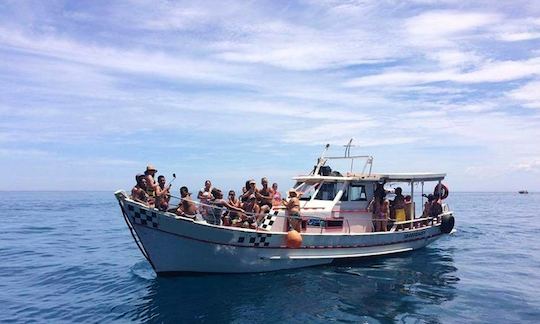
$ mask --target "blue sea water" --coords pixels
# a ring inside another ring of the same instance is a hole
[[[447,201],[456,214],[457,233],[420,250],[391,257],[372,258],[343,264],[269,273],[234,275],[193,275],[177,277],[157,277],[134,244],[111,192],[3,192],[0,198],[2,217],[0,232],[0,322],[33,322],[48,323],[71,322],[234,322],[346,322],[387,323],[391,322],[420,323],[477,323],[540,322],[540,225],[538,213],[540,209],[540,194],[520,195],[516,193],[453,193]]]

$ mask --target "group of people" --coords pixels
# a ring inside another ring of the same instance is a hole
[[[153,165],[149,164],[143,174],[137,174],[135,177],[136,183],[131,192],[131,196],[133,200],[146,204],[151,207],[155,207],[163,211],[168,210],[169,202],[171,197],[170,192],[171,185],[166,186],[166,180],[163,175],[159,175],[156,182],[155,175],[158,171]]]
[[[257,188],[256,180],[251,179],[246,181],[245,185],[242,189],[242,194],[237,198],[235,190],[229,190],[227,198],[225,200],[222,190],[214,187],[210,180],[206,180],[203,187],[198,192],[197,197],[199,203],[195,202],[186,186],[180,187],[180,204],[169,209],[169,204],[171,196],[170,191],[171,185],[166,185],[166,180],[163,175],[159,175],[156,182],[154,178],[157,171],[153,165],[148,165],[144,174],[136,174],[136,184],[133,188],[131,194],[132,199],[163,211],[173,212],[178,215],[195,219],[199,215],[209,223],[219,225],[255,228],[270,211],[274,206],[285,206],[290,219],[290,226],[299,231],[301,222],[299,215],[300,209],[300,203],[297,192],[291,189],[288,193],[288,200],[284,200],[278,190],[278,184],[274,182],[270,188],[268,179],[265,177],[261,179],[261,187]]]
[[[384,232],[389,230],[389,226],[393,222],[403,222],[412,220],[414,211],[413,212],[412,199],[410,195],[403,196],[403,192],[401,187],[395,188],[394,193],[395,195],[393,200],[386,199],[387,192],[384,188],[384,183],[378,183],[374,192],[373,198],[368,206],[368,211],[372,212],[373,228],[374,232]],[[442,213],[442,207],[439,195],[430,194],[426,196],[427,200],[424,205],[423,214],[423,218],[436,217]],[[412,226],[427,225],[429,221],[425,221],[420,223],[397,224],[396,229],[412,228]]]

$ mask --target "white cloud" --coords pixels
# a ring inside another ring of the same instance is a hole
[[[497,14],[492,14],[472,12],[464,12],[451,10],[445,11],[434,11],[423,13],[411,18],[407,19],[404,24],[405,29],[411,38],[411,43],[429,47],[438,46],[443,46],[452,44],[451,37],[456,36],[475,29],[497,23],[502,18]]]
[[[382,86],[395,85],[413,85],[447,81],[461,83],[485,83],[502,82],[520,79],[540,74],[540,58],[531,58],[533,59],[518,61],[497,61],[487,62],[483,64],[475,70],[464,72],[456,70],[444,70],[423,72],[411,71],[390,71],[358,78],[352,79],[344,83],[345,86],[350,87]]]
[[[523,102],[524,106],[532,108],[540,108],[540,81],[532,81],[519,88],[509,92],[508,95],[511,98]]]
[[[500,39],[504,41],[513,42],[520,41],[524,41],[538,39],[540,38],[540,32],[516,32],[514,33],[504,33],[500,35]]]
[[[540,173],[540,158],[534,158],[528,161],[523,161],[519,163],[516,165],[512,164],[510,169],[514,169],[514,170],[527,172]]]

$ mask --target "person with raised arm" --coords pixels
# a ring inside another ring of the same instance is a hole
[[[283,204],[286,208],[286,215],[289,221],[289,225],[290,229],[293,229],[300,233],[301,231],[301,225],[300,206],[300,202],[297,191],[294,189],[289,189],[288,193],[289,197],[288,201],[283,200]]]
[[[213,188],[212,195],[215,198],[209,203],[219,208],[213,208],[214,223],[218,223],[219,224],[218,220],[220,220],[223,213],[224,207],[228,213],[233,212],[245,212],[241,208],[229,203],[227,200],[223,199],[223,195],[221,190],[217,188]],[[230,218],[231,217],[227,217],[223,223],[225,225],[231,225]]]
[[[156,205],[158,209],[162,211],[166,211],[168,209],[170,198],[170,191],[171,185],[166,186],[166,181],[165,176],[161,175],[159,176],[158,177],[158,185],[156,189]]]

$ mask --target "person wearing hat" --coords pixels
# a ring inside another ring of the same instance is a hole
[[[251,195],[255,195],[259,192],[258,191],[256,187],[256,183],[254,179],[251,179],[246,181],[246,185],[243,189],[243,193],[240,197],[241,201],[246,203]]]
[[[156,182],[154,177],[157,172],[157,170],[152,164],[148,164],[144,173],[144,176],[146,180],[146,184],[147,186],[146,190],[147,194],[151,197],[155,197],[156,196],[156,192],[158,189],[158,185]]]
[[[286,215],[288,219],[289,223],[289,229],[293,229],[300,233],[301,231],[301,226],[300,205],[300,201],[298,197],[298,193],[296,190],[291,188],[288,192],[289,200],[287,201],[283,200],[283,204],[286,208]]]

